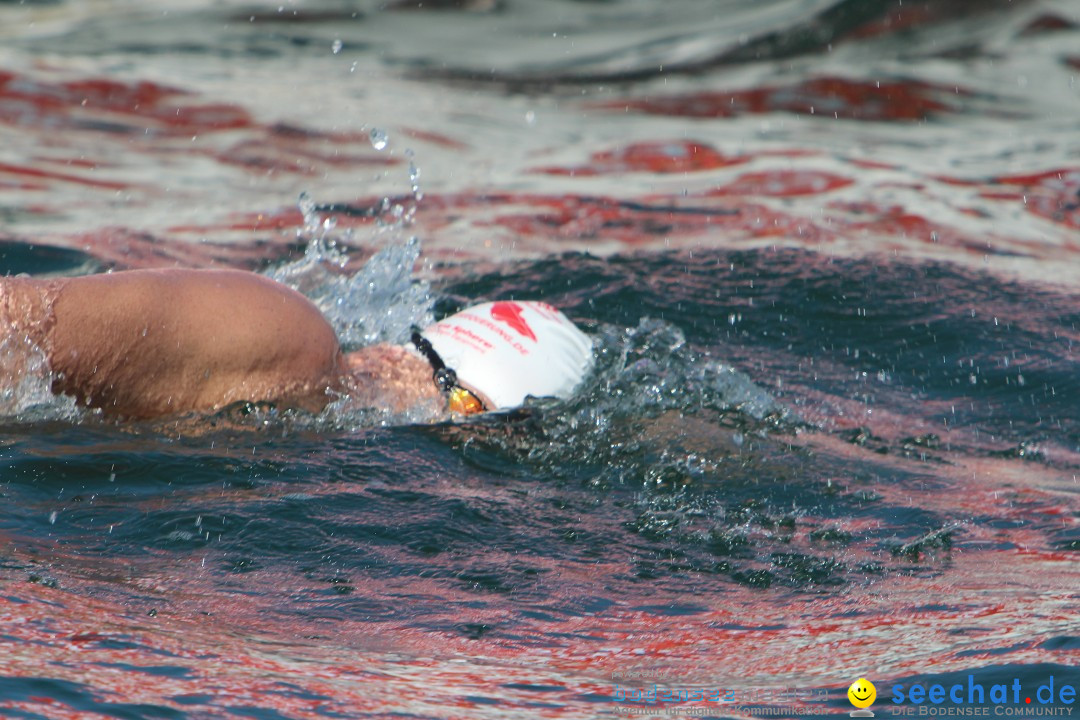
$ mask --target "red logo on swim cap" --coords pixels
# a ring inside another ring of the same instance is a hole
[[[507,324],[515,330],[521,335],[529,338],[535,342],[537,339],[534,333],[522,316],[524,308],[515,302],[507,302],[496,302],[491,309],[491,316],[495,319]]]

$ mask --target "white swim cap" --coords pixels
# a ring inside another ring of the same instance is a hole
[[[521,405],[527,396],[568,398],[590,369],[593,363],[592,342],[569,319],[553,306],[538,301],[501,301],[474,306],[427,327],[421,333],[448,368],[455,371],[458,383],[481,396],[489,410],[506,409]]]

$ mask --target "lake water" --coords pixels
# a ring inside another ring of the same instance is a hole
[[[1080,9],[1075,2],[804,0],[297,2],[0,1],[0,273],[69,274],[142,267],[239,267],[272,274],[314,298],[349,345],[402,340],[409,327],[485,299],[542,298],[564,310],[596,340],[597,369],[571,402],[539,401],[513,413],[450,424],[335,407],[316,417],[260,411],[117,426],[48,395],[46,376],[28,377],[0,400],[0,716],[23,718],[595,718],[647,707],[663,718],[848,713],[847,687],[860,676],[877,684],[877,716],[910,716],[929,706],[1025,717],[1075,708],[1061,689],[1080,685],[1078,474],[1080,470]],[[913,704],[912,687],[960,685],[963,702]]]

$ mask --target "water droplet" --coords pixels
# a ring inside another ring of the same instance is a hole
[[[303,233],[309,236],[314,236],[317,232],[321,223],[321,218],[316,211],[316,204],[312,197],[305,191],[300,194],[298,201],[298,207],[303,217],[304,222]]]
[[[339,54],[343,47],[343,42],[339,39],[335,39],[332,44],[331,47],[333,54]]]
[[[389,136],[385,131],[378,128],[373,128],[369,134],[370,142],[375,149],[381,151],[387,147],[389,140]]]
[[[299,195],[298,202],[298,207],[302,214],[306,217],[311,214],[314,210],[315,205],[314,201],[306,191],[304,191]]]
[[[525,113],[525,121],[527,125],[531,126],[535,125],[536,119],[536,113],[532,110],[530,110]]]
[[[52,511],[49,516],[49,520],[50,524],[55,524],[58,516],[58,512],[56,511]]]

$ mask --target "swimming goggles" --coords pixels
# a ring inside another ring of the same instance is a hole
[[[471,391],[458,383],[456,372],[446,366],[442,359],[434,349],[429,341],[418,332],[414,331],[411,337],[412,343],[416,348],[427,360],[433,369],[433,379],[437,388],[447,396],[449,409],[453,413],[468,415],[484,412],[488,409],[479,397]]]

